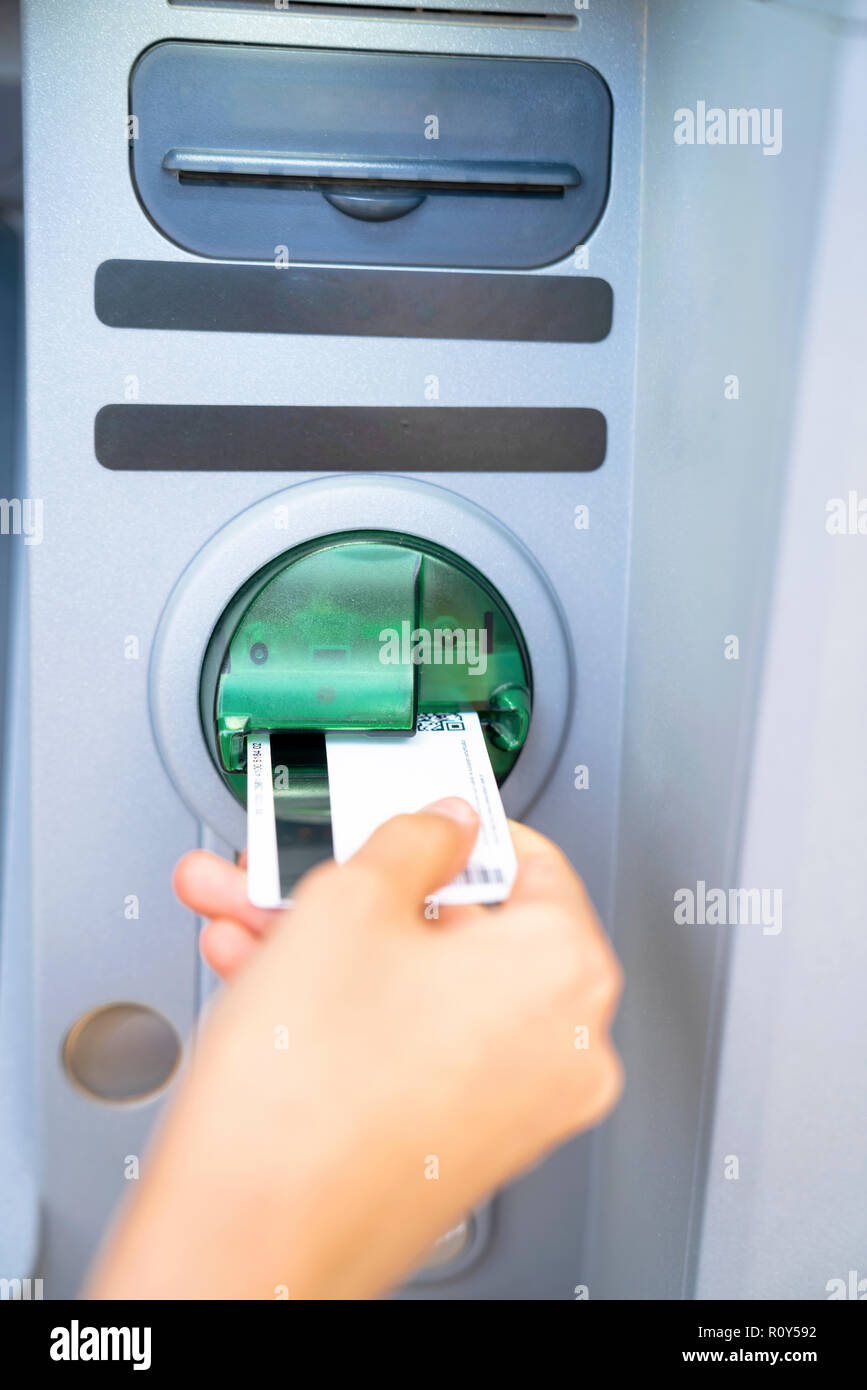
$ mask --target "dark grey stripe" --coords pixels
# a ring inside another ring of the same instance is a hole
[[[584,408],[247,406],[116,404],[102,407],[95,421],[95,450],[100,463],[111,470],[154,471],[246,471],[525,472],[589,472],[601,466],[606,452],[606,418],[597,410]]]
[[[606,337],[611,329],[613,296],[609,283],[598,278],[518,274],[461,273],[318,267],[284,267],[154,261],[112,260],[99,265],[95,279],[95,309],[100,321],[111,327],[171,330],[544,342],[598,342]]]

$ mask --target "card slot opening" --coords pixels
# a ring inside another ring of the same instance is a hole
[[[496,196],[541,199],[562,199],[567,191],[564,185],[537,185],[498,183],[473,184],[444,181],[415,182],[400,180],[348,179],[344,177],[311,179],[284,175],[238,174],[220,174],[181,172],[176,175],[179,185],[202,185],[212,187],[237,186],[349,195],[375,195],[379,193],[408,194],[420,197],[442,195],[464,197]]]
[[[408,22],[506,27],[544,27],[562,29],[576,29],[580,22],[578,15],[559,10],[516,11],[401,5],[372,5],[341,3],[335,0],[287,0],[277,8],[273,0],[168,0],[173,7],[224,10],[242,9],[263,11],[276,15],[300,14],[312,17],[374,19]]]

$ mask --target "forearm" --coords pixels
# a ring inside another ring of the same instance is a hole
[[[120,1219],[87,1289],[88,1297],[131,1299],[335,1299],[374,1297],[394,1285],[466,1208],[465,1194],[484,1183],[483,1168],[468,1151],[442,1152],[443,1124],[420,1103],[400,1104],[384,1100],[381,1114],[372,1106],[362,1115],[335,1097],[309,1094],[302,1067],[294,1078],[287,1062],[279,1119],[193,1078],[159,1138],[141,1186]]]

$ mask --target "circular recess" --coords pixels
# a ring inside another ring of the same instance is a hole
[[[481,1257],[490,1240],[492,1227],[492,1211],[493,1203],[489,1202],[459,1220],[435,1242],[412,1276],[410,1288],[451,1280],[460,1277]]]
[[[150,711],[156,742],[174,785],[194,815],[234,849],[243,849],[246,837],[246,814],[217,771],[201,724],[199,699],[203,663],[212,634],[228,602],[260,569],[294,547],[340,532],[390,530],[446,547],[481,573],[506,602],[526,642],[534,679],[533,719],[519,759],[503,786],[503,798],[509,816],[521,818],[541,791],[555,767],[574,699],[573,663],[559,604],[538,563],[521,541],[491,514],[445,487],[395,475],[335,475],[300,483],[261,500],[226,524],[195,556],[170,595],[155,637],[150,669]]]
[[[473,1234],[472,1217],[467,1217],[458,1222],[435,1241],[422,1265],[425,1270],[439,1269],[454,1262],[467,1249]]]
[[[166,1086],[178,1066],[182,1049],[181,1041],[172,1024],[160,1013],[144,1005],[128,1002],[118,1002],[93,1009],[81,1017],[70,1029],[63,1046],[63,1061],[68,1075],[77,1086],[94,1099],[114,1103],[141,1101],[154,1096]]]

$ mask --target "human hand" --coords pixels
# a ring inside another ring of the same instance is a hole
[[[176,874],[176,890],[194,911],[210,918],[202,946],[212,965],[233,982],[211,1011],[179,1099],[170,1113],[136,1201],[116,1235],[91,1291],[98,1297],[272,1297],[282,1287],[295,1299],[375,1296],[401,1279],[438,1236],[488,1194],[570,1135],[599,1121],[619,1097],[622,1070],[607,1033],[620,991],[620,971],[584,889],[565,857],[545,838],[524,826],[511,826],[520,867],[513,893],[503,906],[441,909],[438,921],[424,917],[424,900],[457,873],[469,857],[479,824],[466,802],[452,801],[386,823],[346,865],[322,864],[300,881],[292,910],[271,914],[248,906],[243,870],[199,853],[185,857]],[[587,1047],[575,1044],[578,1029],[586,1029]]]

